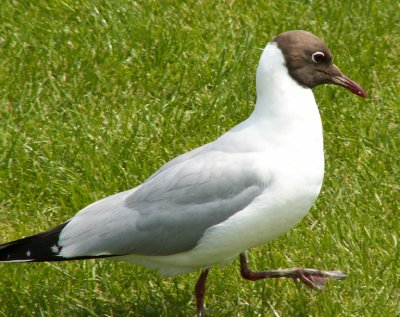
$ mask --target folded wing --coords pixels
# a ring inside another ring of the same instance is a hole
[[[207,229],[222,222],[247,206],[265,189],[267,183],[262,181],[251,163],[252,159],[243,154],[236,154],[213,151],[200,151],[193,155],[167,164],[141,185],[131,190],[108,197],[89,206],[73,217],[61,232],[59,243],[61,250],[60,255],[64,257],[137,254],[142,255],[168,255],[187,251],[195,247]]]

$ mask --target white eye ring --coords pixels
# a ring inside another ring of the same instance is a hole
[[[325,56],[326,55],[322,52],[318,51],[314,53],[313,53],[311,57],[312,57],[313,62],[318,63],[322,62]]]

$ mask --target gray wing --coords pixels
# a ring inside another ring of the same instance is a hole
[[[207,229],[222,222],[250,204],[266,187],[252,165],[253,159],[248,155],[209,151],[198,148],[194,153],[190,152],[166,164],[144,183],[134,189],[108,197],[89,206],[73,217],[61,233],[59,244],[62,248],[61,255],[68,256],[109,254],[118,255],[132,254],[149,255],[167,255],[187,251],[194,247]]]

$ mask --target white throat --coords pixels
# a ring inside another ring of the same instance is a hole
[[[269,42],[263,52],[257,70],[256,76],[257,98],[256,111],[267,111],[271,114],[283,111],[287,113],[289,110],[293,115],[293,117],[303,110],[301,104],[306,104],[310,106],[316,104],[311,89],[300,86],[289,74],[286,66],[284,57],[281,51],[274,42]],[[288,106],[292,109],[287,109]]]
[[[282,52],[273,41],[267,45],[262,54],[257,70],[256,78],[257,94],[257,100],[255,109],[249,119],[250,122],[259,122],[259,124],[270,131],[275,131],[276,135],[280,135],[284,138],[288,137],[295,139],[300,138],[303,142],[316,142],[322,149],[322,123],[312,90],[301,86],[289,75]]]

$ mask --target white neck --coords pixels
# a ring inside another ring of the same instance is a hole
[[[290,110],[297,117],[297,112],[304,111],[299,103],[311,105],[316,104],[311,89],[300,86],[289,74],[285,64],[284,56],[276,44],[272,42],[267,45],[262,54],[257,70],[256,79],[257,95],[256,112],[262,112],[267,111],[271,114],[277,114],[282,111],[287,113],[287,107],[294,108]]]
[[[311,89],[300,86],[289,74],[285,64],[284,56],[275,43],[269,43],[263,52],[257,70],[256,80],[257,90],[257,99],[256,106],[250,118],[250,121],[260,123],[264,122],[276,131],[282,130],[282,132],[291,131],[302,134],[305,137],[313,135],[313,137],[320,136],[322,142],[322,125],[318,109]]]

